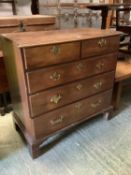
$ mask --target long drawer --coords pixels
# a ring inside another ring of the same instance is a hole
[[[58,87],[38,93],[35,94],[30,96],[29,99],[31,112],[31,116],[34,117],[41,114],[62,106],[76,101],[81,99],[92,95],[98,93],[112,88],[114,80],[114,72],[110,72],[102,75],[96,76],[92,78],[89,78],[62,86]]]
[[[118,50],[119,44],[119,40],[118,36],[114,36],[112,37],[100,38],[88,40],[86,42],[86,40],[82,42],[82,46],[81,55],[82,58],[85,58],[93,56],[101,55],[114,52],[117,50]]]
[[[34,93],[42,90],[69,82],[85,78],[91,76],[110,71],[115,69],[116,63],[116,54],[110,54],[108,55],[100,56],[96,58],[88,59],[83,60],[72,63],[65,64],[48,68],[41,69],[36,71],[28,72],[27,73],[28,92],[30,93]]]
[[[43,115],[39,117],[34,118],[32,121],[33,121],[36,135],[36,138],[41,138],[39,137],[47,136],[52,133],[68,126],[76,122],[85,118],[88,118],[88,116],[92,115],[98,112],[102,112],[102,110],[108,108],[111,102],[112,91],[110,90],[95,96],[88,98],[85,99],[72,104],[59,109],[48,113]]]
[[[45,66],[50,65],[67,62],[75,60],[78,60],[80,57],[80,42],[75,42],[71,43],[68,43],[52,45],[43,46],[39,46],[27,48],[24,49],[24,55],[25,65],[26,69],[31,70],[29,69],[34,69]]]

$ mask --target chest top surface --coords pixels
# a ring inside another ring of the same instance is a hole
[[[120,32],[112,31],[108,30],[104,30],[92,28],[85,28],[83,29],[75,29],[57,30],[44,31],[36,32],[16,33],[8,34],[3,34],[2,36],[7,39],[10,40],[12,40],[17,46],[18,47],[28,47],[42,45],[55,44],[69,42],[84,40],[107,37],[115,36],[120,35]]]

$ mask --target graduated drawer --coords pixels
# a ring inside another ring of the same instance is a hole
[[[31,47],[27,48],[24,49],[24,55],[25,65],[26,69],[35,69],[41,67],[55,64],[72,61],[72,60],[76,60],[80,58],[80,42],[75,42],[71,43],[68,43],[52,45],[40,46]]]
[[[31,116],[34,117],[41,114],[62,106],[76,101],[81,99],[95,94],[109,89],[112,88],[114,80],[114,72],[111,72],[101,75],[79,81],[62,86],[58,87],[38,93],[29,97],[30,106],[31,112]]]
[[[34,71],[27,73],[27,77],[28,89],[29,93],[33,93],[52,87],[76,80],[82,79],[87,77],[112,70],[114,70],[116,66],[116,54],[110,54],[108,55],[100,56],[94,59],[87,59],[71,63],[61,65],[52,67],[50,68],[46,68],[35,71]]]
[[[88,58],[86,57],[101,55],[114,52],[118,50],[119,46],[119,38],[118,36],[114,36],[112,37],[102,38],[87,40],[86,42],[86,40],[82,42],[82,48],[81,57],[84,58]]]
[[[73,125],[79,121],[91,117],[89,116],[99,112],[101,113],[103,109],[105,109],[109,107],[111,102],[112,93],[111,89],[110,91],[107,91],[98,95],[93,96],[77,102],[66,106],[59,109],[45,114],[35,118],[33,120],[36,136],[36,138],[38,138],[49,135],[49,134],[54,133],[54,132],[71,125],[72,123]]]

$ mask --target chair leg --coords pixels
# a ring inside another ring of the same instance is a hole
[[[13,15],[17,15],[16,10],[16,6],[15,2],[16,4],[15,0],[13,0],[12,3],[12,9]]]
[[[113,102],[114,110],[118,109],[120,104],[121,95],[122,91],[122,82],[118,82],[116,83],[115,83],[114,87],[113,98]]]

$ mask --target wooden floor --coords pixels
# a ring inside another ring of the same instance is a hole
[[[120,109],[116,115],[116,117],[109,121],[107,121],[100,116],[81,125],[72,132],[60,137],[56,136],[57,140],[53,145],[49,146],[44,151],[46,152],[42,156],[34,160],[32,160],[28,152],[27,146],[16,131],[14,130],[12,122],[11,113],[4,117],[0,117],[0,175],[131,175],[131,93],[125,95],[122,100]],[[47,144],[55,139],[51,138]]]

